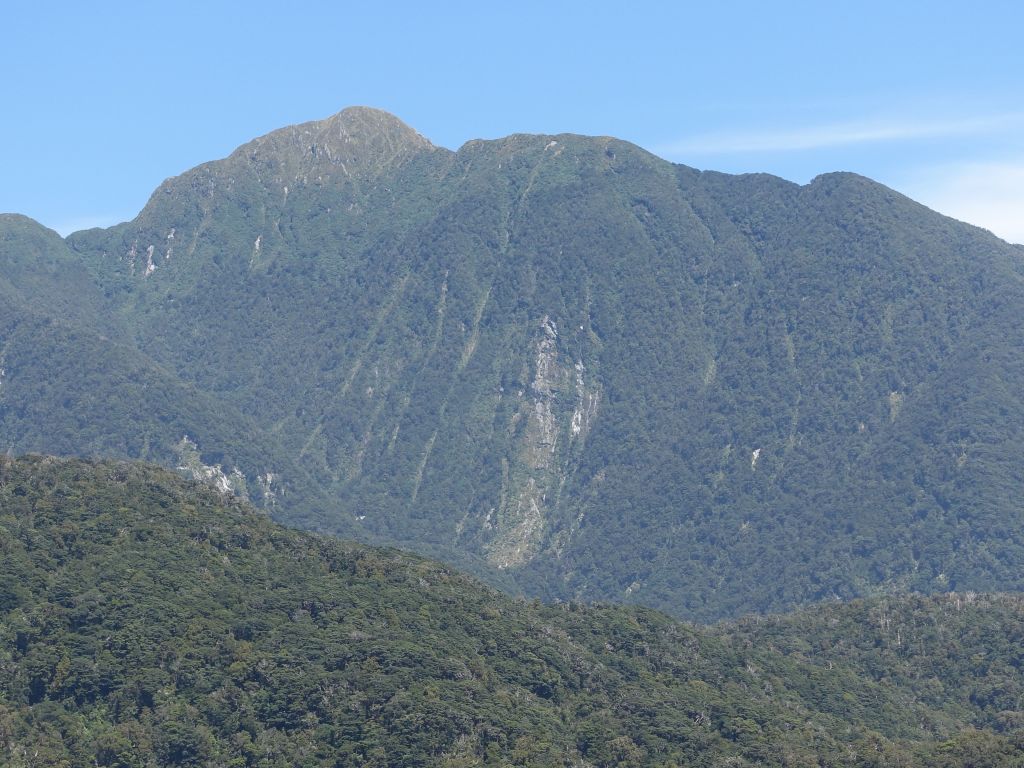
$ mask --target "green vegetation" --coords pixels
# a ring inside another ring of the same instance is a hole
[[[545,606],[506,597],[442,565],[394,550],[376,549],[279,528],[250,506],[151,466],[30,457],[0,460],[0,761],[6,766],[596,766],[1021,766],[1024,753],[1024,725],[1021,716],[1024,603],[1019,597],[958,595],[867,601],[701,629],[649,610],[620,607]]]
[[[704,621],[830,599],[907,592],[1024,590],[1024,261],[1020,251],[975,228],[946,219],[865,178],[833,173],[802,187],[768,176],[730,176],[674,166],[622,141],[574,136],[518,136],[470,143],[454,153],[432,146],[394,118],[371,110],[347,110],[329,121],[281,130],[162,184],[134,222],[57,239],[22,219],[0,221],[2,269],[19,299],[0,310],[0,447],[11,450],[143,458],[177,467],[175,449],[188,434],[204,464],[242,473],[250,497],[283,523],[411,548],[465,566],[486,579],[545,599],[633,601]],[[67,309],[61,280],[73,273],[84,286]],[[281,492],[265,500],[260,479],[270,472]]]

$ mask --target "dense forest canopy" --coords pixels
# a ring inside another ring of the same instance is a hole
[[[0,462],[0,761],[9,766],[532,766],[1021,766],[1024,753],[1022,650],[1024,646],[1024,603],[1019,596],[960,594],[872,599],[706,627],[684,624],[649,609],[571,604],[552,606],[510,598],[444,565],[392,549],[378,549],[278,527],[248,504],[155,467],[131,463],[64,460],[36,456]]]

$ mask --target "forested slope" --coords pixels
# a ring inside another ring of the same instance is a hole
[[[282,129],[163,183],[135,221],[68,237],[27,235],[25,220],[6,220],[5,264],[25,302],[4,309],[0,422],[4,449],[149,458],[177,467],[184,435],[194,443],[194,464],[238,475],[257,503],[269,476],[279,490],[269,508],[280,521],[410,548],[460,562],[485,577],[547,598],[638,602],[701,620],[871,594],[1024,589],[1024,260],[1019,249],[853,174],[828,174],[802,186],[764,175],[731,176],[670,164],[628,143],[604,137],[519,135],[443,150],[384,112],[356,107],[322,121]],[[83,284],[72,308],[58,306],[71,274]],[[26,307],[79,335],[32,325]],[[49,261],[31,258],[43,240]]]
[[[394,550],[376,549],[279,528],[250,506],[147,465],[36,458],[0,459],[0,762],[10,766],[576,765],[608,766],[803,765],[1020,766],[1024,734],[1019,716],[1024,605],[1019,597],[958,595],[867,601],[704,629],[684,624],[647,609],[543,605],[508,598],[440,564]]]

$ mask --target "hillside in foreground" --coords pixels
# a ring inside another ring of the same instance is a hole
[[[1014,596],[954,595],[862,601],[699,629],[647,609],[569,604],[550,606],[508,598],[440,564],[394,550],[376,549],[280,528],[250,506],[149,465],[63,460],[34,456],[0,463],[0,763],[11,766],[649,766],[776,765],[1007,766],[1022,765],[1024,601]]]

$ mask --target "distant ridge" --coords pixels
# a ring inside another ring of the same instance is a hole
[[[551,599],[636,601],[691,619],[710,620],[830,599],[895,593],[1024,590],[1024,260],[1019,249],[855,174],[826,174],[803,186],[763,174],[735,176],[671,164],[627,142],[607,137],[522,134],[443,150],[385,112],[354,107],[330,118],[276,131],[163,183],[134,221],[58,240],[2,223],[8,269],[0,313],[0,449],[143,457],[231,487],[290,524],[406,547],[448,559],[508,588]]]

